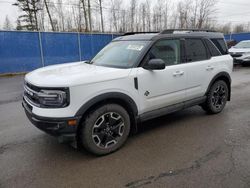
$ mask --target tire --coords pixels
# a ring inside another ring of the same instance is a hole
[[[217,81],[211,86],[211,87],[207,95],[207,98],[205,103],[200,106],[208,113],[211,114],[217,114],[221,112],[222,112],[226,105],[228,99],[229,93],[229,89],[225,81],[221,80]]]
[[[88,114],[84,121],[82,122],[82,126],[80,139],[82,147],[91,153],[97,155],[104,155],[109,154],[121,148],[127,139],[130,132],[130,118],[128,113],[122,106],[115,104],[108,104],[98,107]]]

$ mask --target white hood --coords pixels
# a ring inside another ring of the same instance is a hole
[[[232,53],[241,53],[250,52],[250,48],[235,48],[233,47],[229,49],[229,52]]]
[[[98,66],[87,64],[83,62],[77,62],[75,63],[70,63],[50,66],[38,69],[34,71],[29,73],[25,76],[25,80],[30,83],[37,86],[44,87],[67,87],[92,83],[105,81],[119,79],[127,77],[132,69],[121,69]]]

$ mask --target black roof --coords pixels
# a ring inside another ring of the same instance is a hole
[[[132,33],[134,32],[124,34],[124,35],[113,40],[116,41],[121,41],[138,40],[142,41],[140,40],[150,41],[148,40],[154,41],[163,38],[224,38],[224,35],[221,33],[208,30],[186,30],[182,29],[184,30],[165,30],[161,32],[149,33]]]

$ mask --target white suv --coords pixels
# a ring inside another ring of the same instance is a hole
[[[229,49],[230,56],[231,55],[234,59],[234,63],[239,63],[243,65],[243,66],[248,65],[250,64],[250,40],[245,40],[240,42],[236,45]]]
[[[25,76],[23,104],[27,116],[36,127],[50,134],[58,137],[60,141],[77,143],[77,146],[82,146],[90,152],[100,156],[116,151],[124,144],[130,132],[136,129],[137,123],[199,104],[208,113],[213,114],[221,112],[230,99],[231,87],[231,74],[234,60],[230,57],[222,34],[214,32],[200,31],[177,32],[170,30],[166,30],[160,33],[130,33],[115,39],[102,50],[90,61],[81,62],[50,66],[33,71]]]

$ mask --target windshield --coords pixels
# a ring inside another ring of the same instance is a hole
[[[236,46],[235,44],[235,48],[250,48],[250,41],[243,41],[241,42],[239,42]]]
[[[143,50],[150,42],[148,41],[114,41],[116,42],[112,42],[105,47],[92,59],[91,63],[95,65],[96,65],[119,68],[130,68],[134,66],[137,61]]]

